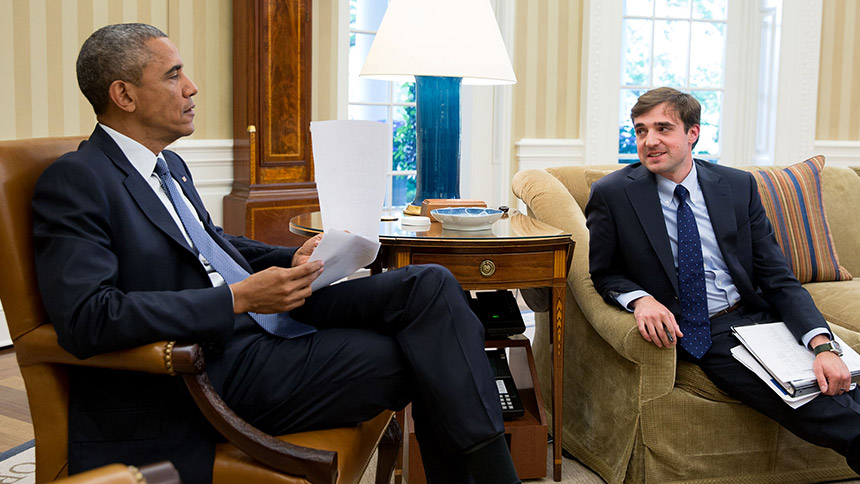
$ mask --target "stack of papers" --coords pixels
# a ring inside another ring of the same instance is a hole
[[[796,408],[816,397],[820,392],[813,370],[814,355],[812,351],[799,344],[794,336],[783,322],[770,323],[733,327],[733,333],[743,345],[731,349],[733,356],[755,373],[788,404]],[[853,389],[855,383],[860,380],[860,355],[841,340],[838,336],[834,335],[835,340],[841,345],[844,354],[842,358],[851,373]]]

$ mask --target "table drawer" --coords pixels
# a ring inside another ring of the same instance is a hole
[[[493,254],[452,254],[412,252],[411,263],[416,264],[436,263],[447,267],[461,283],[503,282],[508,281],[522,282],[531,281],[545,281],[553,278],[554,256],[553,251]]]

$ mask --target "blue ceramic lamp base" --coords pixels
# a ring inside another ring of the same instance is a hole
[[[419,214],[424,199],[460,199],[459,186],[460,144],[460,93],[461,77],[452,77],[416,76],[416,149],[417,153],[416,174],[416,197],[403,211],[408,214]]]

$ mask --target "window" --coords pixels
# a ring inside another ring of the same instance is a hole
[[[386,208],[404,206],[413,200],[415,193],[416,153],[415,134],[415,92],[414,83],[400,83],[359,78],[360,71],[388,5],[388,0],[349,0],[349,22],[348,119],[377,121],[387,123],[391,128],[392,155],[387,174],[388,180],[385,201]]]
[[[635,137],[629,112],[641,94],[655,87],[669,86],[691,93],[702,105],[700,137],[694,151],[697,156],[715,161],[721,158],[720,130],[725,86],[724,70],[726,55],[727,0],[625,0],[623,8],[622,35],[622,56],[619,111],[619,161],[623,163],[637,161]]]

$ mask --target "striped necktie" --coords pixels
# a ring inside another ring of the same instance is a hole
[[[209,234],[203,227],[184,201],[163,158],[159,157],[156,163],[155,172],[159,179],[161,185],[174,207],[195,248],[212,266],[222,277],[228,285],[239,282],[249,277],[249,273],[236,262]],[[258,313],[248,313],[264,329],[271,334],[285,338],[293,338],[315,332],[316,328],[291,319],[287,313],[264,314]]]

